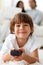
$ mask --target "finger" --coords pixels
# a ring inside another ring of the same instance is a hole
[[[24,52],[26,51],[22,48],[19,48],[19,51]]]
[[[10,50],[15,50],[15,48],[11,48]]]
[[[13,59],[18,61],[23,59],[20,57],[13,57],[15,58]]]

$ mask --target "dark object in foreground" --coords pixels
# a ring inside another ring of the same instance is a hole
[[[43,46],[41,46],[40,49],[43,49]]]
[[[10,54],[13,56],[20,56],[22,53],[22,51],[16,50],[11,50]]]

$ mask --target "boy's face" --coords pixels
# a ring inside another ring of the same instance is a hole
[[[29,37],[31,31],[30,26],[30,25],[26,23],[22,23],[20,24],[15,24],[14,31],[17,38],[21,38],[24,39]]]

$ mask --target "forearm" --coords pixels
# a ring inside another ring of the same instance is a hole
[[[24,60],[31,64],[31,63],[35,63],[37,60],[39,63],[39,59],[37,58],[36,58],[26,55],[24,58]]]
[[[10,60],[11,58],[10,54],[5,54],[7,55],[3,55],[2,60],[5,62]]]

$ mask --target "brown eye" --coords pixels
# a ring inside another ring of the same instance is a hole
[[[15,25],[18,27],[20,27],[20,25]]]

